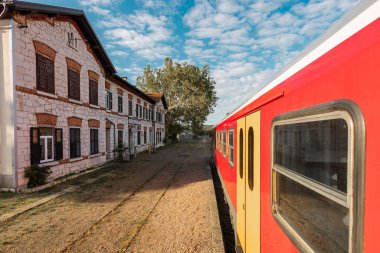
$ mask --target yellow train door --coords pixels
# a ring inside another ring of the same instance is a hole
[[[260,110],[242,119],[239,119],[237,123],[237,154],[238,152],[237,161],[238,165],[237,176],[237,234],[240,245],[244,253],[260,253]]]

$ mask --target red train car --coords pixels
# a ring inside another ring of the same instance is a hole
[[[380,229],[380,217],[376,214],[380,207],[379,195],[380,161],[379,150],[380,136],[378,129],[380,123],[380,1],[367,1],[360,5],[312,45],[261,91],[229,115],[216,126],[214,162],[220,177],[230,209],[236,236],[237,250],[246,253],[271,252],[380,252],[380,241],[377,233]]]

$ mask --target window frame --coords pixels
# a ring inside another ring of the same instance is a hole
[[[81,151],[81,128],[71,127],[69,129],[69,153],[70,159],[74,159],[80,157],[81,157],[82,152]],[[77,156],[72,156],[72,148],[71,150],[72,142],[72,136],[70,135],[72,135],[71,131],[74,130],[78,130],[79,132],[79,140],[75,142],[79,142],[79,155]]]
[[[99,129],[97,128],[90,128],[90,151],[90,155],[94,155],[99,154]],[[92,134],[91,133],[92,132],[96,130],[97,136],[96,140],[91,139]],[[92,146],[93,142],[97,144],[98,145],[94,146],[96,150],[96,152],[92,150]]]
[[[89,78],[89,104],[97,106],[99,105],[99,92],[98,81],[95,80],[91,78]]]
[[[123,113],[123,96],[119,95],[118,96],[118,111],[119,113]]]
[[[67,70],[67,75],[68,83],[67,81],[68,94],[68,98],[71,99],[75,100],[80,101],[80,79],[80,72],[68,67]],[[72,83],[70,78],[72,74],[77,75],[76,77],[78,82],[76,83]],[[72,93],[75,89],[77,92],[77,94],[76,95],[74,91],[74,94]],[[74,87],[75,86],[77,87]]]
[[[234,165],[234,158],[235,160],[234,153],[234,144],[235,140],[234,129],[232,128],[231,127],[228,131],[228,161],[229,163],[232,167],[233,169]],[[231,145],[230,140],[230,133],[232,133],[232,137],[233,141],[232,145]],[[232,162],[231,159],[231,153],[233,154],[232,158]],[[231,151],[231,147],[232,146],[232,153]]]
[[[278,213],[278,195],[279,191],[277,179],[280,174],[318,194],[322,195],[336,203],[348,208],[350,216],[349,222],[348,252],[360,252],[363,248],[363,231],[364,201],[365,145],[365,125],[363,116],[358,106],[349,100],[339,100],[290,112],[275,117],[272,122],[271,129],[271,160],[270,181],[272,215],[282,229],[301,252],[314,252],[312,248],[292,226]],[[310,179],[306,178],[278,165],[274,165],[275,147],[275,127],[281,125],[320,121],[334,119],[342,119],[346,121],[348,129],[347,180],[347,194],[342,194]],[[343,199],[341,195],[347,195]]]
[[[124,146],[124,130],[120,129],[118,129],[117,142],[118,143],[117,147],[121,147]]]
[[[227,130],[222,130],[222,153],[225,158],[227,154]]]
[[[105,105],[106,109],[112,111],[113,107],[113,95],[111,91],[107,89],[105,91]]]
[[[55,60],[52,59],[40,53],[37,52],[35,53],[36,57],[36,89],[39,91],[44,92],[55,95]],[[51,63],[52,65],[52,76],[50,77],[52,81],[52,86],[49,86],[45,76],[45,83],[42,82],[43,79],[41,75],[41,70],[43,70],[39,68],[44,68],[44,74],[47,75],[46,70],[47,62]],[[38,60],[40,59],[44,61],[43,63],[42,63]],[[46,86],[45,88],[43,85],[44,83]],[[43,65],[40,64],[45,64]],[[51,88],[52,90],[49,89]]]
[[[133,101],[130,99],[128,99],[128,114],[129,116],[133,116]]]

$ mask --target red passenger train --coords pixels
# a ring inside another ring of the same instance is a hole
[[[230,208],[238,251],[246,253],[317,252],[380,252],[379,232],[380,228],[380,202],[379,198],[380,188],[380,133],[380,1],[365,1],[318,40],[262,90],[216,125],[214,161]]]

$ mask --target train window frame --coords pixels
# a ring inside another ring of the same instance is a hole
[[[348,244],[348,253],[362,251],[363,247],[364,192],[365,154],[365,122],[361,110],[356,104],[349,100],[336,100],[328,103],[286,113],[275,117],[272,122],[271,129],[271,161],[270,178],[272,215],[282,229],[301,252],[314,252],[311,247],[295,229],[286,220],[279,212],[278,198],[279,196],[279,175],[282,175],[296,183],[339,204],[347,207],[349,211]],[[348,127],[347,174],[347,191],[345,200],[336,192],[321,184],[319,184],[290,172],[290,170],[274,163],[275,149],[275,127],[281,125],[318,121],[340,119],[345,120]]]
[[[223,130],[222,133],[222,153],[225,158],[227,154],[227,130]]]
[[[232,128],[231,127],[228,131],[228,161],[232,168],[234,167],[234,141],[235,143],[234,129]],[[230,142],[230,135],[232,132],[232,145]],[[231,159],[231,153],[233,154],[232,157],[232,162]]]

